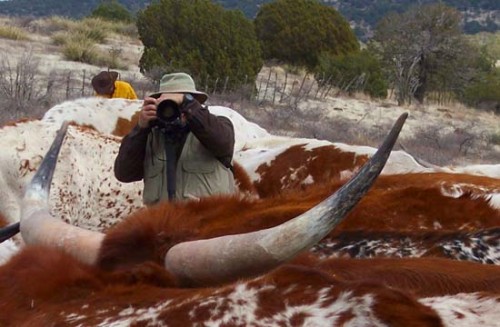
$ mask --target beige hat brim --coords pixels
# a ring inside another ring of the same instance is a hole
[[[162,95],[160,94],[175,93],[188,93],[192,94],[195,99],[201,104],[202,104],[208,99],[208,95],[206,93],[197,91],[179,90],[175,90],[177,91],[165,92],[159,92],[151,94],[149,96],[154,98],[158,98]]]

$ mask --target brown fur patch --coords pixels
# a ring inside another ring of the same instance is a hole
[[[374,186],[353,211],[339,229],[357,229],[361,227],[365,230],[417,230],[421,229],[468,230],[474,230],[493,227],[497,226],[500,218],[500,211],[489,206],[486,199],[477,196],[500,191],[500,180],[492,178],[457,174],[434,173],[436,174],[408,174],[402,175],[380,176]],[[463,194],[458,197],[443,195],[442,188],[451,189],[458,185],[462,185]]]
[[[3,124],[0,128],[7,127],[18,126],[16,125],[22,124],[28,122],[34,121],[38,121],[40,119],[34,118],[29,118],[25,117],[27,118],[21,118],[17,120],[13,121],[10,121]]]
[[[0,213],[0,228],[3,227],[7,226],[8,225],[7,221],[4,216]]]
[[[128,134],[137,124],[139,119],[140,111],[137,111],[131,118],[130,120],[119,117],[117,120],[115,128],[112,133],[113,135],[122,137]]]
[[[285,190],[287,191],[300,189],[311,183],[321,183],[339,181],[341,177],[340,173],[345,170],[352,171],[361,166],[368,160],[368,156],[364,155],[356,155],[355,153],[342,151],[333,146],[326,146],[315,148],[311,150],[306,150],[304,145],[295,145],[279,155],[269,164],[265,163],[258,167],[256,171],[260,176],[260,180],[254,183],[260,197],[264,198],[280,194]]]
[[[251,195],[257,195],[257,191],[250,178],[248,174],[245,170],[239,163],[235,162],[233,162],[233,172],[235,180],[235,181],[240,192]]]

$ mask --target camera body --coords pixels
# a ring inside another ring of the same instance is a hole
[[[183,98],[183,100],[180,105],[171,99],[167,99],[162,101],[157,104],[157,108],[156,115],[157,117],[155,125],[167,132],[174,132],[185,125],[181,120],[181,108],[185,106],[195,100],[192,94],[186,93]]]
[[[156,111],[157,118],[160,124],[167,125],[175,123],[178,120],[180,120],[180,110],[179,106],[175,101],[167,99],[160,102],[157,106],[157,113]]]

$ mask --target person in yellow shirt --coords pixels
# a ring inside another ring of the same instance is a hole
[[[112,71],[103,71],[93,77],[91,83],[95,92],[97,96],[108,98],[122,98],[136,100],[137,96],[132,86],[128,82],[117,80],[119,75],[118,72]]]

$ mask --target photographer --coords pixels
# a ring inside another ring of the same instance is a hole
[[[130,133],[123,138],[114,166],[114,172],[117,179],[122,182],[132,182],[144,179],[143,202],[149,206],[162,200],[183,200],[203,197],[215,194],[230,194],[236,191],[231,165],[234,147],[234,127],[228,118],[211,114],[203,104],[207,98],[206,94],[196,90],[194,82],[190,76],[184,73],[165,74],[161,79],[159,91],[145,98],[140,114],[138,125],[134,127]]]

